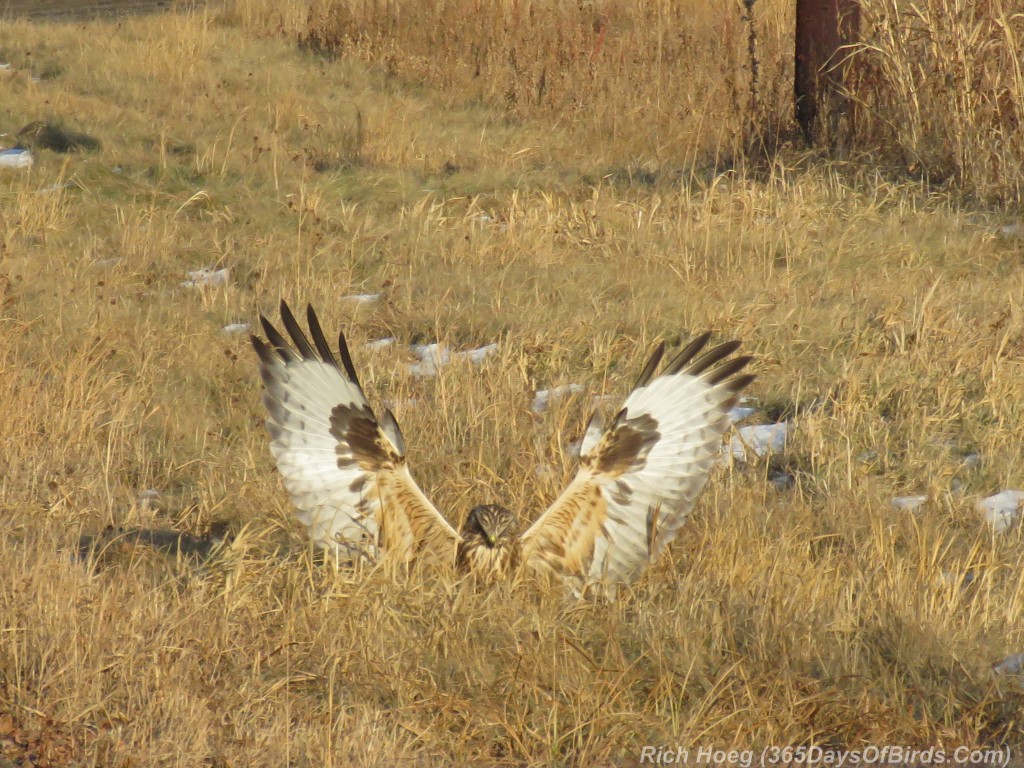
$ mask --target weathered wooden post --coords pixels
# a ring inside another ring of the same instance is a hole
[[[797,0],[796,7],[795,52],[795,107],[797,120],[808,143],[813,144],[820,134],[819,111],[824,108],[833,128],[837,117],[845,111],[847,100],[842,91],[842,86],[848,52],[841,49],[858,41],[860,22],[860,0]]]

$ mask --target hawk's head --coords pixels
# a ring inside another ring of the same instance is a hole
[[[472,509],[463,525],[461,532],[462,541],[458,548],[457,563],[460,568],[497,575],[514,566],[516,559],[515,555],[518,544],[516,517],[507,508],[497,505],[482,505]]]

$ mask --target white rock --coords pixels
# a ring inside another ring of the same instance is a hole
[[[535,413],[543,413],[547,408],[551,399],[579,393],[585,388],[581,385],[576,383],[571,383],[544,390],[536,390],[532,404],[532,408]]]
[[[1024,491],[1016,490],[1006,490],[992,496],[979,500],[975,505],[975,511],[987,522],[991,525],[995,533],[1002,533],[1010,529],[1016,522],[1020,514],[1021,506],[1024,501]]]
[[[30,151],[26,149],[16,148],[10,148],[12,149],[0,150],[0,168],[23,169],[29,168],[33,165],[34,159]]]
[[[228,284],[230,280],[230,268],[215,269],[213,268],[202,268],[198,270],[189,271],[187,274],[188,279],[180,283],[184,287],[204,287],[223,286]]]
[[[753,425],[740,428],[730,441],[725,451],[741,462],[748,459],[748,449],[755,457],[764,457],[771,453],[780,452],[785,449],[791,422],[781,422],[771,424]]]
[[[233,334],[244,333],[250,330],[250,323],[240,322],[242,323],[234,323],[226,325],[222,328],[222,333],[230,335]]]
[[[910,496],[896,497],[891,500],[892,506],[898,509],[909,511],[915,510],[924,505],[928,499],[928,495],[912,495]]]
[[[993,666],[993,672],[997,675],[1007,675],[1018,674],[1024,671],[1024,652],[1020,653],[1014,654],[1007,657],[999,663]]]
[[[379,351],[393,346],[396,340],[392,337],[387,337],[381,339],[369,341],[363,346],[367,349],[373,351]]]

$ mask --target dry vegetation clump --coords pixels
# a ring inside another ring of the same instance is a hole
[[[1024,649],[1024,529],[997,535],[972,510],[975,499],[1023,484],[1024,230],[1009,214],[965,206],[958,193],[854,164],[780,156],[757,173],[628,174],[659,151],[622,128],[600,132],[596,112],[555,119],[529,110],[514,120],[469,86],[454,63],[450,82],[396,78],[385,63],[344,49],[333,62],[301,50],[275,28],[304,23],[303,3],[273,9],[241,0],[225,11],[67,25],[15,22],[0,28],[0,50],[17,71],[0,81],[0,133],[39,120],[72,125],[101,142],[96,152],[38,152],[33,169],[0,174],[0,512],[0,763],[95,766],[636,765],[643,744],[758,748],[771,744],[993,746],[1023,750],[1021,675],[993,675],[992,664]],[[254,352],[236,326],[274,309],[280,298],[316,304],[326,329],[344,327],[372,403],[392,402],[417,480],[457,525],[474,503],[503,502],[528,521],[573,473],[568,444],[579,437],[595,395],[623,395],[657,339],[680,340],[708,327],[721,337],[741,337],[757,356],[757,420],[793,419],[791,439],[781,454],[718,471],[672,552],[614,604],[502,587],[484,591],[444,573],[345,572],[317,562],[303,540],[269,453]],[[202,565],[138,547],[83,564],[78,539],[111,526],[205,533],[228,525],[235,538]],[[480,366],[458,361],[422,379],[409,372],[409,344],[437,340],[459,350],[497,341],[499,350]],[[684,158],[718,142],[711,105],[705,122],[671,134]],[[584,388],[534,413],[532,392],[568,382]],[[224,283],[186,286],[189,271],[228,269]],[[928,495],[916,513],[893,507],[893,496]],[[383,350],[363,346],[385,336],[397,341]],[[610,29],[600,55],[616,48]],[[696,78],[692,100],[709,93]]]
[[[598,137],[612,137],[614,146],[650,169],[739,164],[754,149],[772,154],[796,135],[792,120],[793,3],[770,0],[750,4],[750,15],[697,0],[672,3],[593,2],[583,3],[458,0],[318,0],[310,6],[307,23],[298,36],[302,46],[330,55],[363,58],[406,82],[431,84],[459,98],[479,98],[513,116],[551,120],[604,149]],[[1020,56],[1024,15],[1002,0],[986,2],[863,0],[862,42],[843,54],[852,64],[848,93],[855,104],[839,135],[826,138],[871,154],[857,161],[883,165],[938,185],[946,182],[985,201],[1024,200],[1024,71]]]
[[[591,139],[602,149],[641,159],[651,167],[698,162],[731,163],[741,155],[752,107],[746,31],[736,8],[725,14],[715,5],[693,0],[679,3],[585,2],[511,2],[507,0],[432,0],[422,3],[399,0],[319,0],[310,6],[307,23],[298,38],[304,47],[332,56],[345,56],[369,61],[403,82],[429,84],[462,99],[478,99],[502,109],[511,119],[542,118],[570,129],[583,141]],[[777,130],[789,108],[792,72],[791,49],[782,43],[792,25],[792,12],[785,3],[771,2],[758,16],[763,47],[759,61],[762,82],[777,90],[762,100],[767,113],[758,116]]]
[[[1020,60],[1024,37],[1024,14],[1017,3],[994,0],[961,3],[954,0],[928,0],[922,3],[905,3],[900,0],[866,0],[863,5],[865,19],[864,44],[849,53],[855,63],[851,91],[857,104],[853,111],[855,140],[863,146],[877,147],[887,157],[897,156],[913,172],[936,183],[952,182],[986,201],[1011,200],[1019,203],[1024,197],[1024,61]]]

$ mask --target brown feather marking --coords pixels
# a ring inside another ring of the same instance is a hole
[[[596,468],[598,472],[616,476],[642,468],[647,456],[660,437],[657,420],[648,414],[643,414],[629,419],[627,412],[623,411],[612,428],[605,435],[595,452]]]
[[[362,494],[367,485],[370,483],[372,475],[367,474],[360,474],[349,486],[349,491],[355,494]]]
[[[343,469],[350,468],[356,463],[366,471],[377,471],[389,464],[394,465],[400,463],[400,457],[389,446],[369,408],[365,407],[357,409],[347,405],[339,405],[332,410],[330,420],[331,426],[330,433],[338,442],[336,453],[339,467]]]

